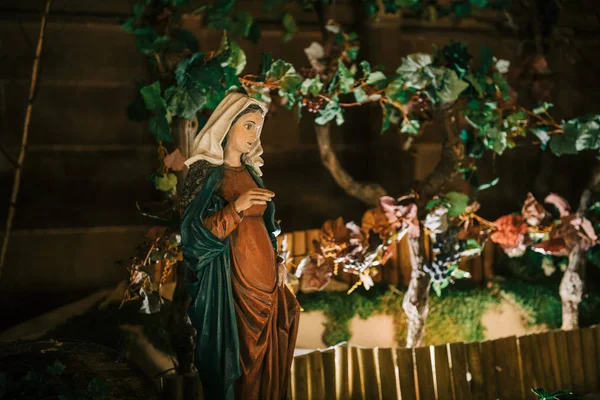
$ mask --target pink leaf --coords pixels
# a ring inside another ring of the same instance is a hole
[[[533,251],[544,254],[556,256],[566,256],[570,253],[566,246],[565,241],[561,238],[554,238],[539,243],[531,247]]]
[[[554,205],[558,210],[560,214],[561,218],[570,215],[570,206],[566,200],[562,197],[554,193],[550,193],[545,199],[544,202],[550,204]]]
[[[165,166],[175,171],[180,171],[184,168],[185,164],[184,165],[185,159],[178,148],[171,153],[164,158],[164,162]]]

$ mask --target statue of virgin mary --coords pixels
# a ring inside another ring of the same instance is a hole
[[[263,164],[260,136],[266,110],[260,102],[240,93],[230,93],[222,100],[194,141],[192,155],[186,162],[190,169],[183,188],[180,204],[183,213],[181,229],[183,256],[188,269],[189,292],[192,298],[188,314],[197,332],[195,360],[207,399],[281,400],[286,397],[298,327],[300,307],[295,297],[285,284],[285,266],[277,262],[277,236],[280,230],[274,216],[273,193],[264,188],[260,168]]]

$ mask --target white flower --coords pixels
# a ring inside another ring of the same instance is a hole
[[[324,71],[325,67],[319,60],[323,58],[325,55],[324,49],[322,45],[316,42],[312,42],[310,46],[304,49],[304,51],[312,67],[319,72]]]
[[[542,261],[542,268],[546,276],[550,276],[556,271],[556,267],[552,259],[548,257],[544,257]]]
[[[508,72],[510,65],[510,61],[499,59],[501,60],[497,60],[495,66],[496,69],[499,73],[504,74]]]

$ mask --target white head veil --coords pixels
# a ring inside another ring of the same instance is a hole
[[[263,118],[267,111],[264,105],[257,100],[253,99],[242,93],[232,92],[225,96],[211,115],[206,124],[195,138],[192,147],[191,157],[184,162],[188,167],[195,162],[199,160],[205,160],[214,165],[222,165],[224,161],[224,150],[222,144],[231,127],[232,123],[236,116],[250,105],[255,104],[259,106],[263,112]],[[244,154],[243,158],[243,162],[252,166],[261,174],[260,167],[264,165],[264,161],[260,156],[263,151],[260,141],[260,134],[262,130],[262,123],[257,137],[257,139],[248,153]]]

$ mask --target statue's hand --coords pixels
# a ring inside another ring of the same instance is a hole
[[[255,188],[256,189],[251,189],[243,193],[236,199],[234,203],[235,211],[239,213],[246,210],[254,205],[263,205],[270,201],[275,194],[267,189]]]
[[[283,263],[279,263],[277,264],[278,272],[278,285],[280,286],[284,286],[287,282],[287,269]]]

